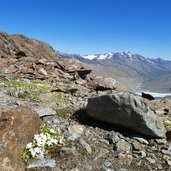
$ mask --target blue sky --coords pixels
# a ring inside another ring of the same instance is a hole
[[[19,33],[31,37],[36,38],[49,43],[57,50],[69,53],[88,54],[103,53],[111,51],[116,52],[129,51],[143,55],[146,57],[160,57],[168,59],[171,59],[171,0],[0,0],[1,7],[0,14],[0,30],[9,33]]]

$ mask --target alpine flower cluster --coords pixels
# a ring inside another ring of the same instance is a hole
[[[34,138],[32,142],[28,143],[23,152],[22,159],[25,162],[27,162],[29,158],[43,158],[46,151],[53,148],[54,147],[63,143],[63,137],[59,129],[56,129],[51,126],[45,125],[44,125],[40,127],[40,133],[35,135],[34,134]]]

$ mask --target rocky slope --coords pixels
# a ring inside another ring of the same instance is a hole
[[[55,52],[51,46],[46,43],[39,41],[34,39],[28,38],[22,35],[9,35],[5,33],[1,32],[0,35],[0,54],[1,58],[10,57],[8,56],[18,57],[18,58],[22,56],[23,57],[28,56],[36,58],[37,58],[56,59],[58,56]]]
[[[171,148],[169,140],[171,140],[170,132],[171,124],[171,101],[167,99],[163,100],[154,100],[150,101],[135,94],[131,94],[118,87],[114,79],[94,76],[90,75],[91,69],[87,68],[80,62],[72,59],[66,60],[62,60],[55,55],[53,49],[48,45],[39,41],[27,38],[20,35],[11,36],[1,32],[2,37],[0,39],[4,41],[1,44],[1,54],[0,102],[0,170],[5,171],[11,170],[46,171],[60,171],[64,170],[79,171],[107,171],[111,170],[126,171],[165,170],[169,170],[171,163]],[[61,133],[64,139],[62,144],[56,146],[52,149],[48,149],[42,158],[30,158],[25,165],[21,159],[24,148],[31,140],[38,131],[38,127],[44,123],[61,130]],[[163,127],[163,121],[166,121],[167,129]],[[34,56],[38,50],[40,53]],[[105,117],[110,114],[111,118]],[[167,131],[167,137],[164,135]]]
[[[63,58],[73,58],[87,63],[91,66],[98,69],[95,70],[101,70],[101,67],[102,68],[108,72],[105,73],[101,72],[104,76],[109,75],[107,74],[111,75],[120,82],[121,85],[127,84],[131,86],[125,87],[128,90],[137,90],[141,88],[142,89],[148,91],[148,82],[152,79],[158,86],[158,88],[152,84],[151,85],[152,89],[154,89],[154,91],[161,91],[166,92],[170,92],[169,86],[167,86],[163,87],[163,86],[159,84],[159,80],[162,75],[164,79],[164,76],[171,73],[171,61],[164,60],[160,58],[154,59],[146,58],[140,55],[129,52],[115,53],[112,52],[104,54],[88,55],[81,55],[83,56],[77,55],[61,54]],[[122,72],[121,76],[122,77],[118,76]],[[131,88],[132,86],[136,88],[132,89]],[[131,80],[132,81],[127,81],[127,80]],[[134,83],[139,82],[136,84]],[[125,79],[120,79],[123,78]]]

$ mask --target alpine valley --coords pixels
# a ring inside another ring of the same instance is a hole
[[[146,91],[162,93],[170,93],[171,91],[171,61],[165,60],[161,58],[157,58],[155,59],[143,57],[143,56],[138,54],[134,54],[129,51],[127,52],[121,52],[123,53],[115,52],[117,53],[111,52],[103,54],[87,55],[67,54],[58,52],[62,58],[73,58],[81,61],[85,63],[85,65],[92,69],[93,73],[93,74],[105,77],[111,77],[117,80],[117,83],[125,89],[129,91]]]

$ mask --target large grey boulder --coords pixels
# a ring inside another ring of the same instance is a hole
[[[88,115],[98,120],[117,126],[121,126],[121,127],[130,129],[148,136],[156,137],[160,138],[165,136],[165,130],[163,126],[160,122],[158,118],[153,111],[149,108],[148,104],[143,101],[142,101],[141,97],[138,96],[127,92],[120,92],[122,93],[104,95],[104,96],[90,98],[88,99],[88,103],[86,108]]]

